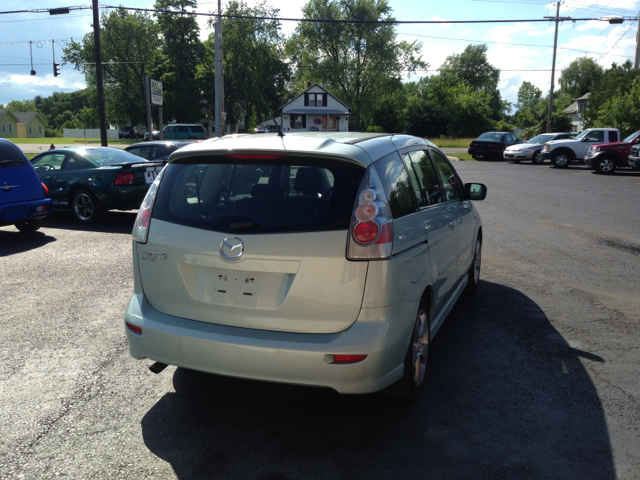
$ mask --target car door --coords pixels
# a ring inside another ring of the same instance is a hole
[[[60,204],[63,199],[62,189],[58,183],[58,175],[67,154],[63,152],[54,152],[50,153],[47,153],[33,159],[32,163],[42,183],[46,185],[49,190],[53,205]]]
[[[426,234],[429,254],[420,265],[421,270],[429,268],[434,292],[436,313],[441,311],[450,296],[456,280],[457,256],[457,227],[455,217],[455,208],[446,202],[442,193],[442,185],[427,149],[423,147],[422,149],[415,149],[404,151],[402,156],[412,181],[420,185],[419,197],[419,217]]]
[[[600,130],[595,130],[589,132],[578,144],[576,147],[576,154],[577,158],[583,158],[585,157],[590,146],[596,144],[605,142],[604,131]]]
[[[471,203],[464,199],[464,194],[462,181],[450,162],[442,153],[432,148],[432,154],[436,165],[437,171],[443,185],[444,195],[445,199],[454,210],[454,216],[457,226],[457,243],[458,247],[457,252],[456,280],[465,275],[472,262],[474,253],[475,227],[476,224]]]
[[[184,126],[180,125],[182,126],[178,126],[178,132],[176,136],[176,138],[182,139],[186,139],[190,137],[191,135],[188,126]]]
[[[87,186],[92,173],[91,169],[99,168],[99,165],[77,154],[68,154],[65,159],[58,174],[56,183],[62,198],[60,203],[66,203],[68,193],[71,186],[80,183]]]
[[[177,128],[176,126],[168,126],[164,128],[163,133],[163,140],[169,140],[174,139],[176,138]]]

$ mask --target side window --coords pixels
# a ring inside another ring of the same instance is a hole
[[[174,126],[167,126],[166,128],[165,126],[164,132],[169,133],[174,133],[176,129],[176,127]]]
[[[127,150],[127,152],[145,159],[149,159],[149,147],[138,147]]]
[[[388,196],[391,209],[394,218],[399,218],[415,211],[417,202],[407,174],[399,155],[395,152],[373,163],[383,184],[385,191]]]
[[[179,126],[178,129],[179,133],[189,133],[189,131],[187,127],[185,126]]]
[[[429,156],[425,150],[411,152],[407,155],[410,160],[410,167],[406,166],[410,171],[414,171],[422,191],[420,195],[416,195],[421,199],[420,206],[427,206],[442,202],[442,197],[438,177]]]
[[[593,131],[588,133],[586,137],[586,141],[591,142],[604,142],[604,132],[602,131]]]
[[[87,160],[81,157],[76,157],[68,156],[67,159],[62,166],[62,170],[79,170],[88,169],[94,167]]]
[[[54,153],[52,154],[47,154],[41,157],[32,163],[38,173],[44,173],[48,171],[56,171],[60,170],[66,155],[63,153]]]
[[[402,157],[403,161],[408,172],[415,195],[418,200],[420,206],[425,205],[424,201],[423,190],[422,185],[418,178],[417,174],[413,165],[409,154],[405,153]]]
[[[618,132],[613,131],[609,131],[609,141],[612,142],[617,142],[618,140]]]
[[[433,155],[444,190],[444,195],[445,201],[458,201],[462,199],[461,190],[461,186],[455,171],[447,159],[440,153],[432,150]]]

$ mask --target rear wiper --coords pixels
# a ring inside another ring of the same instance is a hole
[[[255,222],[252,221],[248,222],[242,222],[232,223],[230,224],[230,228],[236,230],[243,230],[257,228],[259,225]]]

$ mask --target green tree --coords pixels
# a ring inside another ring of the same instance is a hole
[[[132,14],[123,9],[119,9],[101,15],[101,51],[103,63],[103,79],[107,120],[116,124],[145,122],[146,116],[146,107],[144,77],[153,75],[159,59],[160,51],[159,27],[151,17],[137,12]],[[89,93],[96,95],[95,51],[93,33],[88,33],[81,42],[71,41],[64,49],[63,62],[74,64],[75,68],[85,74],[87,84],[91,86]]]
[[[199,38],[199,29],[194,12],[197,6],[197,0],[157,0],[154,8],[170,12],[156,14],[159,27],[162,35],[162,62],[158,68],[158,73],[163,84],[163,112],[165,118],[174,118],[179,122],[198,122],[202,116],[201,111],[201,85],[196,79],[199,64],[202,62],[205,50]]]
[[[36,105],[35,100],[25,100],[27,99],[21,101],[17,100],[12,101],[8,103],[6,107],[11,111],[16,112],[34,112],[38,111]]]
[[[224,18],[222,22],[223,42],[223,50],[225,108],[227,115],[227,124],[233,125],[243,119],[247,130],[259,122],[276,114],[281,104],[285,83],[290,77],[289,67],[282,59],[281,49],[284,39],[280,30],[280,23],[275,20],[264,20],[252,18]],[[210,106],[208,117],[213,121],[215,100],[214,32],[204,43],[205,53],[203,62],[198,66],[198,77],[204,86],[204,97]],[[241,1],[231,1],[224,14],[251,17],[276,17],[280,11],[270,7],[264,2],[252,7]],[[215,24],[215,19],[211,19],[210,25]]]
[[[603,76],[604,72],[603,68],[592,59],[588,57],[583,57],[573,61],[567,68],[563,70],[559,78],[559,82],[562,90],[569,94],[573,99],[581,97],[592,90],[593,86],[599,83]]]
[[[483,91],[490,95],[491,118],[497,120],[503,117],[505,111],[508,107],[506,103],[502,101],[498,87],[500,76],[500,70],[492,65],[488,62],[487,53],[488,48],[486,44],[481,44],[477,45],[468,45],[462,53],[449,56],[447,58],[439,70],[441,75],[446,76],[452,76],[463,80],[465,84],[470,87],[476,92]]]
[[[296,80],[293,93],[299,93],[306,81],[320,83],[354,110],[349,125],[356,130],[365,128],[367,120],[372,118],[371,111],[381,93],[388,91],[391,83],[428,65],[420,59],[421,43],[415,42],[398,41],[394,24],[376,23],[333,23],[301,22],[287,44],[287,56],[293,61]],[[388,0],[310,0],[303,8],[303,16],[307,19],[387,21],[393,20]]]

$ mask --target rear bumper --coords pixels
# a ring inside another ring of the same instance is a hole
[[[152,308],[141,294],[133,294],[124,320],[143,329],[141,336],[125,326],[131,356],[137,359],[147,358],[167,364],[200,371],[235,377],[291,384],[328,387],[342,393],[368,393],[381,390],[400,378],[403,372],[403,362],[408,346],[417,304],[406,302],[383,308],[363,308],[357,321],[345,331],[333,334],[298,334],[238,328],[188,320],[164,314]],[[335,364],[332,360],[334,354],[367,354],[367,358],[361,362],[349,364]]]
[[[50,198],[45,198],[38,200],[0,205],[0,225],[10,225],[22,220],[45,218],[52,209],[52,202]]]

